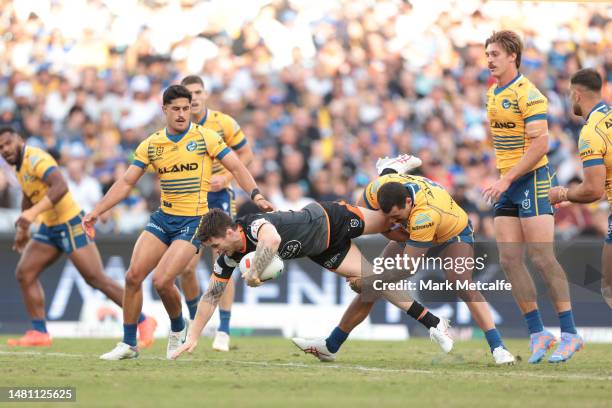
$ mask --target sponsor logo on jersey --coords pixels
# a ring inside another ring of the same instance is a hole
[[[188,171],[197,170],[199,166],[198,165],[197,163],[183,163],[168,167],[162,167],[158,168],[158,173],[161,174],[180,172],[184,171]]]
[[[288,259],[297,257],[301,251],[302,247],[302,243],[297,240],[290,240],[283,245],[283,247],[279,249],[278,254],[282,259]]]
[[[415,231],[424,229],[429,228],[434,226],[434,224],[435,223],[431,222],[423,225],[416,225],[411,228],[412,231]]]
[[[527,102],[526,106],[529,107],[530,107],[537,104],[544,103],[544,100],[540,99],[541,100],[538,100]]]
[[[491,122],[491,127],[497,129],[512,129],[516,127],[516,124],[513,122]]]
[[[196,142],[195,141],[191,141],[187,144],[186,149],[187,151],[191,152],[195,150],[197,146]]]

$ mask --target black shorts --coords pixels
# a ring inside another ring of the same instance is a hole
[[[329,227],[328,229],[329,233],[328,240],[329,244],[326,250],[317,255],[308,257],[318,264],[330,270],[335,270],[340,266],[349,251],[351,244],[351,240],[362,235],[365,227],[364,216],[359,208],[343,202],[323,202],[321,205],[325,211],[327,216]]]

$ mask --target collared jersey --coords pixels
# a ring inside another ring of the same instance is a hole
[[[221,112],[209,109],[208,108],[205,117],[198,123],[204,128],[213,130],[219,134],[226,144],[229,147],[234,150],[238,150],[246,144],[247,140],[242,130],[237,122],[230,116]],[[213,163],[212,175],[220,175],[228,173],[226,168],[216,159]]]
[[[168,135],[167,130],[163,129],[154,133],[140,143],[135,153],[133,164],[142,168],[151,166],[159,176],[161,184],[161,209],[166,214],[182,216],[197,216],[205,214],[208,210],[207,201],[207,194],[210,189],[210,181],[214,159],[221,159],[231,151],[218,134],[195,123],[191,123],[189,127],[184,133],[177,135]]]
[[[466,227],[468,223],[468,217],[465,211],[458,205],[444,188],[436,183],[424,177],[409,175],[390,174],[380,177],[368,184],[364,192],[364,199],[369,209],[380,209],[377,198],[378,191],[382,185],[392,182],[401,183],[410,193],[413,203],[408,222],[404,227],[410,238],[409,243],[418,246],[426,246],[445,242],[461,233]]]
[[[33,204],[40,202],[47,193],[49,187],[44,181],[50,173],[54,171],[58,171],[58,167],[57,163],[50,154],[41,149],[26,145],[24,149],[22,163],[17,168],[17,178],[21,186],[24,193]],[[51,209],[46,211],[39,216],[42,223],[48,226],[54,226],[65,223],[78,215],[82,211],[73,198],[72,194],[68,191]]]
[[[490,123],[491,132],[496,156],[496,165],[503,175],[519,162],[531,144],[531,140],[526,135],[526,123],[537,120],[545,120],[547,116],[547,99],[528,79],[519,73],[512,81],[503,87],[499,87],[495,84],[490,87],[487,93],[487,116]],[[549,162],[545,154],[530,171],[543,166]]]
[[[579,152],[584,168],[596,165],[605,165],[606,169],[606,192],[609,203],[612,204],[612,109],[605,102],[601,101],[593,108],[580,132],[579,141]]]

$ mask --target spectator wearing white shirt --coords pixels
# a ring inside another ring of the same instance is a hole
[[[76,201],[84,212],[88,213],[92,211],[95,205],[102,197],[102,189],[100,183],[94,178],[88,175],[86,169],[86,165],[87,155],[84,147],[79,143],[73,143],[68,150],[68,159],[66,163],[66,170],[65,174],[69,190]]]

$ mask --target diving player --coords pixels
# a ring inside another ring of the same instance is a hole
[[[398,174],[388,168],[382,175],[367,186],[361,200],[369,209],[378,210],[393,222],[401,224],[404,228],[404,239],[400,234],[389,238],[406,242],[403,252],[412,258],[416,258],[428,255],[430,250],[444,259],[451,258],[474,259],[473,232],[467,215],[444,188],[424,177]],[[327,339],[310,339],[294,338],[293,341],[301,350],[314,355],[323,361],[330,361],[321,357],[335,354],[353,329],[364,320],[373,306],[375,302],[366,302],[361,294],[355,298],[346,311],[338,327],[335,328]],[[459,290],[458,294],[464,300],[476,322],[483,331],[496,364],[514,364],[514,358],[504,345],[499,332],[495,326],[491,312],[485,299],[478,290]],[[466,266],[466,270],[462,274],[450,268],[445,269],[447,280],[451,282],[463,281],[471,282],[472,269]],[[417,316],[424,311],[422,306],[412,304],[412,310],[408,310],[408,315]]]
[[[16,269],[16,275],[28,313],[31,317],[32,329],[19,339],[9,339],[8,344],[12,346],[50,346],[52,342],[51,336],[47,331],[45,319],[45,299],[39,275],[65,252],[89,285],[101,291],[120,307],[122,303],[123,291],[120,285],[104,274],[101,258],[95,243],[86,236],[81,225],[83,213],[69,191],[65,180],[55,160],[46,152],[38,148],[26,145],[23,139],[10,127],[2,127],[0,131],[0,153],[7,163],[16,167],[17,177],[23,191],[22,212],[16,223],[16,234],[13,249],[22,254]],[[155,328],[157,324],[152,317],[146,317],[141,313],[136,315],[140,340],[147,344],[151,344]],[[40,225],[30,241],[29,226],[40,217]]]
[[[253,153],[242,130],[238,124],[232,117],[221,112],[208,109],[206,105],[207,94],[202,79],[194,74],[184,78],[181,82],[191,93],[192,97],[191,114],[191,120],[204,128],[216,131],[230,148],[235,151],[239,159],[247,167],[253,158]],[[234,198],[235,194],[231,186],[233,176],[218,160],[213,161],[212,173],[208,195],[208,209],[218,208],[226,212],[234,218],[236,211]],[[229,351],[230,343],[230,327],[231,309],[235,293],[235,284],[231,279],[219,303],[220,324],[212,344],[212,348],[217,351]],[[189,263],[186,269],[181,275],[181,284],[191,318],[194,319],[200,296],[200,288],[196,274],[196,269],[202,252],[198,252]],[[213,253],[213,260],[218,255]]]
[[[342,203],[330,202],[310,203],[300,211],[289,211],[266,214],[254,214],[239,218],[235,222],[225,213],[215,208],[203,217],[200,233],[201,242],[218,250],[221,254],[217,259],[206,293],[202,296],[193,325],[189,332],[187,342],[177,350],[173,357],[176,358],[186,351],[191,352],[196,346],[201,332],[210,319],[235,268],[245,254],[256,250],[250,273],[243,276],[251,287],[261,285],[259,276],[277,253],[283,259],[307,257],[327,269],[349,279],[359,278],[362,274],[362,270],[372,270],[371,265],[363,258],[359,249],[351,240],[362,235],[380,233],[388,230],[390,223],[382,213]],[[452,347],[452,339],[447,335],[445,322],[430,314],[429,318],[438,320],[438,326],[430,329],[432,336],[446,352]],[[385,291],[382,295],[404,311],[408,310],[414,302],[410,299],[399,296],[390,297]]]
[[[558,314],[562,336],[562,341],[558,350],[563,350],[571,342],[571,351],[564,357],[556,352],[549,358],[549,362],[567,361],[584,343],[577,333],[571,306],[569,287],[566,275],[554,254],[554,224],[553,211],[548,195],[553,179],[546,154],[548,150],[547,100],[537,88],[519,72],[523,42],[513,31],[500,31],[487,38],[485,45],[489,70],[497,82],[487,91],[487,115],[489,120],[496,157],[496,164],[501,176],[499,180],[484,191],[485,198],[494,203],[494,225],[501,265],[512,286],[512,293],[524,317],[530,333],[530,363],[539,363],[556,341],[554,335],[545,329],[538,307],[536,288],[524,262],[525,248],[532,262],[547,282],[554,306]]]
[[[198,230],[202,216],[208,211],[207,199],[213,159],[218,159],[236,178],[242,189],[251,192],[251,197],[261,210],[268,211],[273,208],[259,191],[249,172],[216,132],[206,129],[190,121],[191,93],[182,85],[172,85],[164,91],[162,108],[166,118],[167,127],[152,134],[137,147],[134,160],[122,177],[115,183],[90,214],[84,218],[83,223],[87,231],[91,230],[98,217],[125,198],[150,165],[159,176],[162,188],[160,209],[153,213],[149,222],[136,242],[127,274],[124,301],[124,338],[114,349],[99,358],[106,360],[135,359],[139,353],[135,338],[136,320],[142,306],[142,281],[154,269],[153,283],[170,318],[171,326],[166,354],[168,359],[184,341],[187,331],[187,322],[182,316],[181,298],[174,282],[199,248]]]
[[[606,191],[608,203],[612,205],[612,109],[602,98],[602,79],[599,73],[593,69],[582,69],[574,74],[570,80],[570,97],[575,115],[583,117],[585,123],[580,133],[578,145],[583,167],[584,181],[573,188],[555,187],[550,190],[549,197],[552,204],[556,204],[568,201],[575,203],[588,203],[598,201]],[[602,294],[608,305],[612,308],[612,214],[608,220],[608,233],[605,243],[602,256]],[[567,347],[559,353],[573,353],[574,347]],[[564,343],[572,342],[571,338]]]

